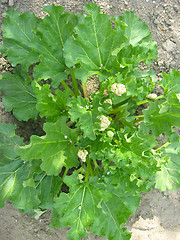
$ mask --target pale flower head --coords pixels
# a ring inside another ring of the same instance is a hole
[[[84,162],[86,162],[86,158],[88,154],[88,151],[86,150],[79,150],[78,153],[78,157]]]
[[[114,134],[113,132],[109,130],[107,133],[107,135],[109,138],[113,138]]]
[[[100,117],[99,115],[100,122],[101,120],[100,127],[101,127],[100,131],[104,131],[107,127],[108,129],[108,127],[111,123],[107,117],[103,115],[101,115]]]
[[[148,95],[147,94],[147,98],[152,99],[150,100],[155,100],[157,98],[157,94],[153,93],[152,93]]]
[[[82,174],[78,174],[78,178],[79,180],[83,180],[84,176]]]
[[[108,104],[112,105],[112,100],[111,99],[107,99],[103,102],[106,103],[110,103]]]
[[[126,92],[126,88],[124,84],[119,83],[115,83],[113,84],[112,84],[111,88],[111,92],[115,93],[116,95],[120,96]]]

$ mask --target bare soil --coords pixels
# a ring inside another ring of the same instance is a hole
[[[44,17],[43,7],[52,3],[66,7],[67,11],[77,12],[81,12],[84,5],[90,2],[95,2],[101,7],[101,11],[110,15],[110,16],[119,15],[124,11],[134,10],[136,14],[148,25],[152,33],[152,38],[157,42],[158,48],[158,59],[152,66],[159,77],[162,72],[168,73],[171,67],[180,71],[180,0],[109,0],[96,0],[92,1],[80,0],[46,0],[42,1],[38,0],[0,0],[0,26],[3,19],[2,14],[10,7],[21,10],[21,12],[30,11],[34,12],[38,17]],[[169,192],[160,192],[157,190],[154,190],[144,195],[138,208],[134,216],[131,217],[126,225],[128,230],[132,232],[132,236],[131,240],[180,240],[180,190]],[[37,220],[24,213],[21,213],[12,206],[11,202],[7,201],[5,208],[0,209],[0,240],[47,240],[51,239],[56,240],[67,240],[67,228],[63,229],[55,229],[52,233],[49,229],[50,211],[46,212]],[[38,123],[29,121],[28,125],[23,123],[19,123],[19,130],[21,135],[27,134],[27,139],[29,132],[38,131]],[[6,122],[17,123],[17,120],[9,113],[5,113],[1,102],[0,104],[0,122]],[[12,71],[11,67],[5,59],[0,56],[0,74],[6,71]],[[87,240],[102,239],[100,236],[90,235]],[[91,81],[90,86],[96,88],[96,84]],[[2,38],[0,33],[0,43]]]

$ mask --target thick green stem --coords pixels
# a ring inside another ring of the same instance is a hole
[[[144,115],[136,115],[138,116],[133,116],[136,118],[144,118]]]
[[[116,108],[111,111],[111,114],[115,114],[121,111],[122,109],[121,105],[120,107]]]
[[[160,95],[162,96],[158,96],[157,98],[153,99],[148,99],[141,101],[137,102],[137,106],[147,103],[160,99],[164,97],[164,95]]]
[[[74,90],[76,97],[79,96],[79,92],[78,85],[75,75],[74,71],[70,71],[72,72],[70,74],[72,79]]]
[[[88,93],[86,85],[86,83],[82,83],[82,87],[85,99],[86,98],[88,98]]]
[[[93,177],[93,172],[91,164],[91,160],[88,156],[86,159],[87,166],[86,167],[85,181],[86,182],[88,182],[89,178],[89,175],[92,175]]]
[[[98,164],[97,165],[97,161],[93,159],[94,167],[95,169],[100,168]]]
[[[111,114],[113,114],[119,112],[121,109],[122,105],[126,104],[130,98],[129,96],[128,98],[121,102],[117,104],[113,105],[113,110],[112,108]]]
[[[61,82],[61,83],[65,89],[70,89],[71,93],[71,96],[75,96],[75,94],[74,93],[66,83],[63,79]]]
[[[103,89],[102,84],[103,83],[99,82],[99,91],[102,95],[103,93]]]

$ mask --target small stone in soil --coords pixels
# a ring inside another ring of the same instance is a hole
[[[9,0],[9,6],[13,7],[12,6],[14,5],[14,1],[13,0]]]
[[[2,0],[2,4],[3,2],[4,4],[9,2],[7,1],[9,0]]]

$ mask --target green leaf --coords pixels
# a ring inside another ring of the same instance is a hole
[[[133,196],[127,192],[123,192],[120,185],[120,187],[118,188],[114,188],[110,187],[107,191],[111,191],[113,196],[110,200],[106,202],[106,201],[102,200],[101,205],[103,214],[100,215],[96,218],[94,223],[92,227],[92,232],[94,233],[102,236],[109,239],[116,239],[129,240],[131,236],[131,235],[121,223],[123,223],[127,221],[130,215],[134,213],[139,204],[140,200],[140,196]]]
[[[69,101],[68,105],[70,108],[69,113],[71,117],[71,120],[72,122],[77,121],[77,123],[76,125],[83,131],[84,135],[84,137],[88,137],[89,139],[94,140],[96,139],[96,130],[99,130],[100,128],[100,124],[99,126],[100,121],[98,118],[101,114],[98,109],[98,105],[96,105],[97,103],[95,102],[95,107],[94,105],[94,101],[93,101],[91,106],[91,102],[86,98],[86,99],[81,98],[83,97],[78,96],[77,98],[73,98]]]
[[[24,183],[29,179],[29,183],[30,183],[30,179],[29,176],[31,173],[32,169],[34,169],[33,164],[29,162],[29,163],[24,162],[21,160],[14,160],[9,163],[5,165],[0,168],[0,207],[4,207],[5,200],[9,200],[13,201],[14,206],[27,212],[30,212],[34,210],[32,209],[37,209],[40,202],[37,195],[36,191],[33,185],[31,184],[23,184]]]
[[[15,130],[16,126],[11,124],[0,123],[0,149],[2,148],[0,163],[0,207],[4,207],[5,200],[9,200],[14,201],[15,206],[21,209],[26,209],[26,211],[30,211],[35,207],[37,207],[40,201],[38,200],[34,189],[29,186],[25,188],[23,186],[23,181],[27,179],[30,169],[30,165],[26,163],[19,159],[17,155],[14,151],[15,144],[22,144],[22,140],[17,136],[15,134]],[[2,140],[5,142],[2,144]]]
[[[54,204],[54,197],[57,196],[57,195],[61,189],[60,189],[62,185],[62,179],[58,176],[48,176],[43,172],[41,175],[39,174],[34,177],[34,180],[36,183],[37,194],[40,201],[41,201],[39,206],[43,209],[52,209],[52,208]]]
[[[4,74],[2,79],[0,81],[0,91],[4,93],[3,100],[3,104],[7,112],[8,111],[12,111],[12,109],[15,116],[19,121],[24,120],[22,121],[26,121],[31,118],[34,119],[38,118],[37,117],[38,113],[36,109],[36,99],[33,91],[31,85],[29,85],[29,80],[26,74],[22,71],[20,67],[16,67],[14,71],[14,75],[8,72]]]
[[[13,66],[16,66],[17,64],[21,64],[22,68],[27,71],[30,65],[38,61],[39,57],[39,55],[31,51],[33,51],[33,50],[31,46],[31,41],[35,35],[33,31],[34,28],[39,24],[40,20],[40,19],[36,18],[34,14],[29,12],[23,13],[21,16],[19,10],[15,11],[14,9],[9,9],[6,13],[6,18],[3,22],[2,26],[3,34],[3,44],[1,48],[1,52],[5,55],[8,55],[8,58]]]
[[[90,16],[84,18],[82,22],[75,27],[75,37],[70,37],[65,44],[64,50],[64,54],[67,66],[70,67],[74,66],[76,64],[80,63],[80,68],[75,69],[75,76],[83,82],[86,82],[88,77],[94,74],[98,74],[100,76],[104,75],[105,76],[107,75],[106,68],[109,71],[113,69],[117,62],[112,54],[113,51],[119,46],[122,41],[120,37],[122,33],[116,32],[112,29],[111,22],[109,16],[104,14],[100,14],[100,8],[94,3],[90,3],[92,4],[88,4],[84,7],[84,11]]]
[[[13,161],[8,164],[1,166],[0,171],[0,207],[4,207],[4,204],[6,200],[11,200],[13,201],[18,198],[23,188],[22,183],[27,177],[27,174],[28,170],[26,170],[25,166],[21,160],[16,160],[18,161]]]
[[[97,178],[91,178],[89,183],[84,183],[78,179],[78,174],[74,173],[73,175],[69,176],[64,179],[65,184],[70,188],[69,194],[61,193],[60,197],[56,199],[54,206],[55,210],[57,211],[56,215],[52,215],[51,223],[56,223],[55,227],[58,225],[62,227],[71,226],[71,228],[68,232],[68,239],[78,240],[89,235],[89,234],[86,228],[90,226],[95,220],[98,209],[98,203],[100,202],[102,191],[104,191],[104,187],[103,184],[97,184]],[[61,217],[57,220],[58,215]]]
[[[133,13],[135,12],[125,12],[122,16],[114,17],[113,20],[114,20],[116,25],[122,28],[125,31],[123,31],[125,39],[124,43],[119,50],[120,50],[118,54],[118,60],[121,65],[125,67],[125,66],[132,67],[135,63],[135,67],[139,63],[143,61],[148,65],[150,65],[154,59],[157,59],[157,46],[155,42],[156,41],[151,40],[151,33],[149,30],[148,26],[144,23],[142,23],[140,19]]]
[[[21,192],[20,192],[18,197],[16,199],[13,204],[16,208],[21,209],[25,209],[26,212],[30,212],[34,209],[39,207],[38,206],[40,202],[40,201],[37,196],[36,191],[36,189],[31,187],[26,187],[24,188],[23,188]]]
[[[23,159],[28,161],[32,159],[42,159],[41,169],[47,172],[48,175],[53,175],[57,176],[61,171],[63,166],[67,167],[68,169],[73,167],[77,167],[79,165],[77,152],[79,151],[75,146],[77,140],[78,132],[80,132],[76,129],[71,129],[66,126],[66,117],[62,117],[55,123],[44,123],[44,130],[46,133],[46,135],[41,137],[35,136],[31,136],[31,143],[25,147],[17,148],[16,151]],[[73,159],[72,157],[73,154]]]
[[[118,183],[118,187],[114,187],[111,185],[108,187],[102,183],[97,183],[97,177],[93,178],[90,178],[89,182],[85,183],[78,179],[78,174],[74,173],[73,175],[65,177],[64,181],[69,188],[69,193],[67,194],[62,193],[58,199],[57,197],[54,207],[53,213],[51,219],[51,227],[60,227],[71,226],[71,228],[68,232],[68,239],[78,239],[85,237],[89,234],[88,229],[95,234],[100,235],[109,239],[123,239],[130,240],[130,235],[122,224],[124,222],[126,222],[130,215],[134,213],[136,209],[139,204],[141,193],[135,193],[133,187],[129,188],[126,182],[122,180],[122,185]]]
[[[62,179],[58,176],[47,176],[47,174],[40,169],[41,161],[36,160],[27,162],[20,160],[18,155],[14,151],[15,145],[22,145],[23,143],[19,136],[15,136],[15,130],[16,126],[11,124],[0,123],[0,148],[1,152],[0,159],[0,207],[3,207],[6,200],[10,200],[14,202],[13,205],[18,208],[27,212],[30,212],[35,209],[38,209],[39,206],[44,209],[48,209],[52,208],[53,204],[54,198],[59,192],[62,185]]]
[[[149,107],[147,110],[143,110],[144,114],[144,122],[148,129],[152,130],[152,131],[155,136],[159,136],[162,133],[166,133],[167,135],[171,134],[171,128],[175,126],[180,127],[180,120],[179,122],[180,116],[180,103],[175,93],[171,92],[170,92],[167,97],[167,101],[163,100],[159,101],[157,100],[153,103],[149,103]]]
[[[61,80],[67,79],[66,68],[67,68],[65,64],[63,55],[64,45],[66,41],[72,34],[74,28],[77,23],[77,17],[73,14],[67,13],[63,14],[64,8],[60,6],[51,5],[44,8],[44,11],[50,15],[45,17],[44,21],[39,25],[37,29],[37,33],[38,37],[34,38],[32,42],[33,47],[40,56],[40,64],[34,68],[34,77],[36,80],[45,79],[45,80],[51,78],[52,80],[52,86],[56,88],[60,84]]]
[[[116,25],[119,25],[126,26],[125,28],[125,32],[124,34],[129,43],[133,46],[135,46],[142,42],[142,40],[146,41],[147,38],[149,40],[151,32],[149,30],[148,26],[144,23],[142,23],[140,19],[133,13],[135,12],[125,12],[124,11],[123,16],[114,17],[113,20],[114,20]]]
[[[179,162],[180,156],[180,137],[178,136],[176,141],[174,141],[166,147],[167,148],[162,149],[164,158],[164,161],[160,160],[162,161],[160,172],[159,170],[156,174],[156,185],[155,187],[162,191],[169,190],[176,190],[180,188],[180,160]]]
[[[119,142],[112,157],[112,160],[117,166],[120,169],[124,172],[129,174],[129,180],[135,183],[138,187],[142,187],[142,192],[150,187],[148,186],[155,182],[153,177],[156,172],[159,168],[157,166],[157,162],[151,151],[153,147],[157,146],[157,143],[153,135],[147,134],[149,133],[136,132],[131,136],[128,137],[129,133],[123,132],[118,132]]]
[[[14,151],[14,147],[16,144],[21,145],[23,144],[23,142],[21,138],[15,134],[16,125],[1,123],[0,126],[0,166],[10,163],[10,162],[18,157],[16,153]]]
[[[163,73],[162,74],[163,77],[159,85],[164,88],[165,94],[166,94],[171,91],[175,93],[180,93],[180,72],[176,71],[175,69],[171,69],[169,74]]]
[[[120,171],[116,171],[116,174],[112,174],[110,171],[105,178],[106,185],[106,191],[111,194],[111,198],[107,198],[102,196],[101,201],[98,207],[102,206],[101,207],[101,211],[96,218],[92,226],[91,231],[96,234],[101,235],[106,238],[111,239],[119,239],[126,240],[130,239],[131,234],[127,232],[126,228],[121,224],[128,221],[130,215],[135,212],[139,204],[141,197],[141,192],[139,191],[136,192],[137,188],[134,183],[131,183],[127,175]]]
[[[41,86],[35,81],[33,81],[32,84],[33,89],[37,100],[36,109],[40,112],[40,116],[41,118],[45,117],[48,118],[48,121],[57,121],[61,116],[61,114],[67,110],[67,108],[66,104],[71,94],[70,89],[67,89],[64,91],[63,92],[59,90],[59,89],[55,91],[55,95],[54,93],[53,95],[50,89],[50,85],[46,84],[42,86]]]

